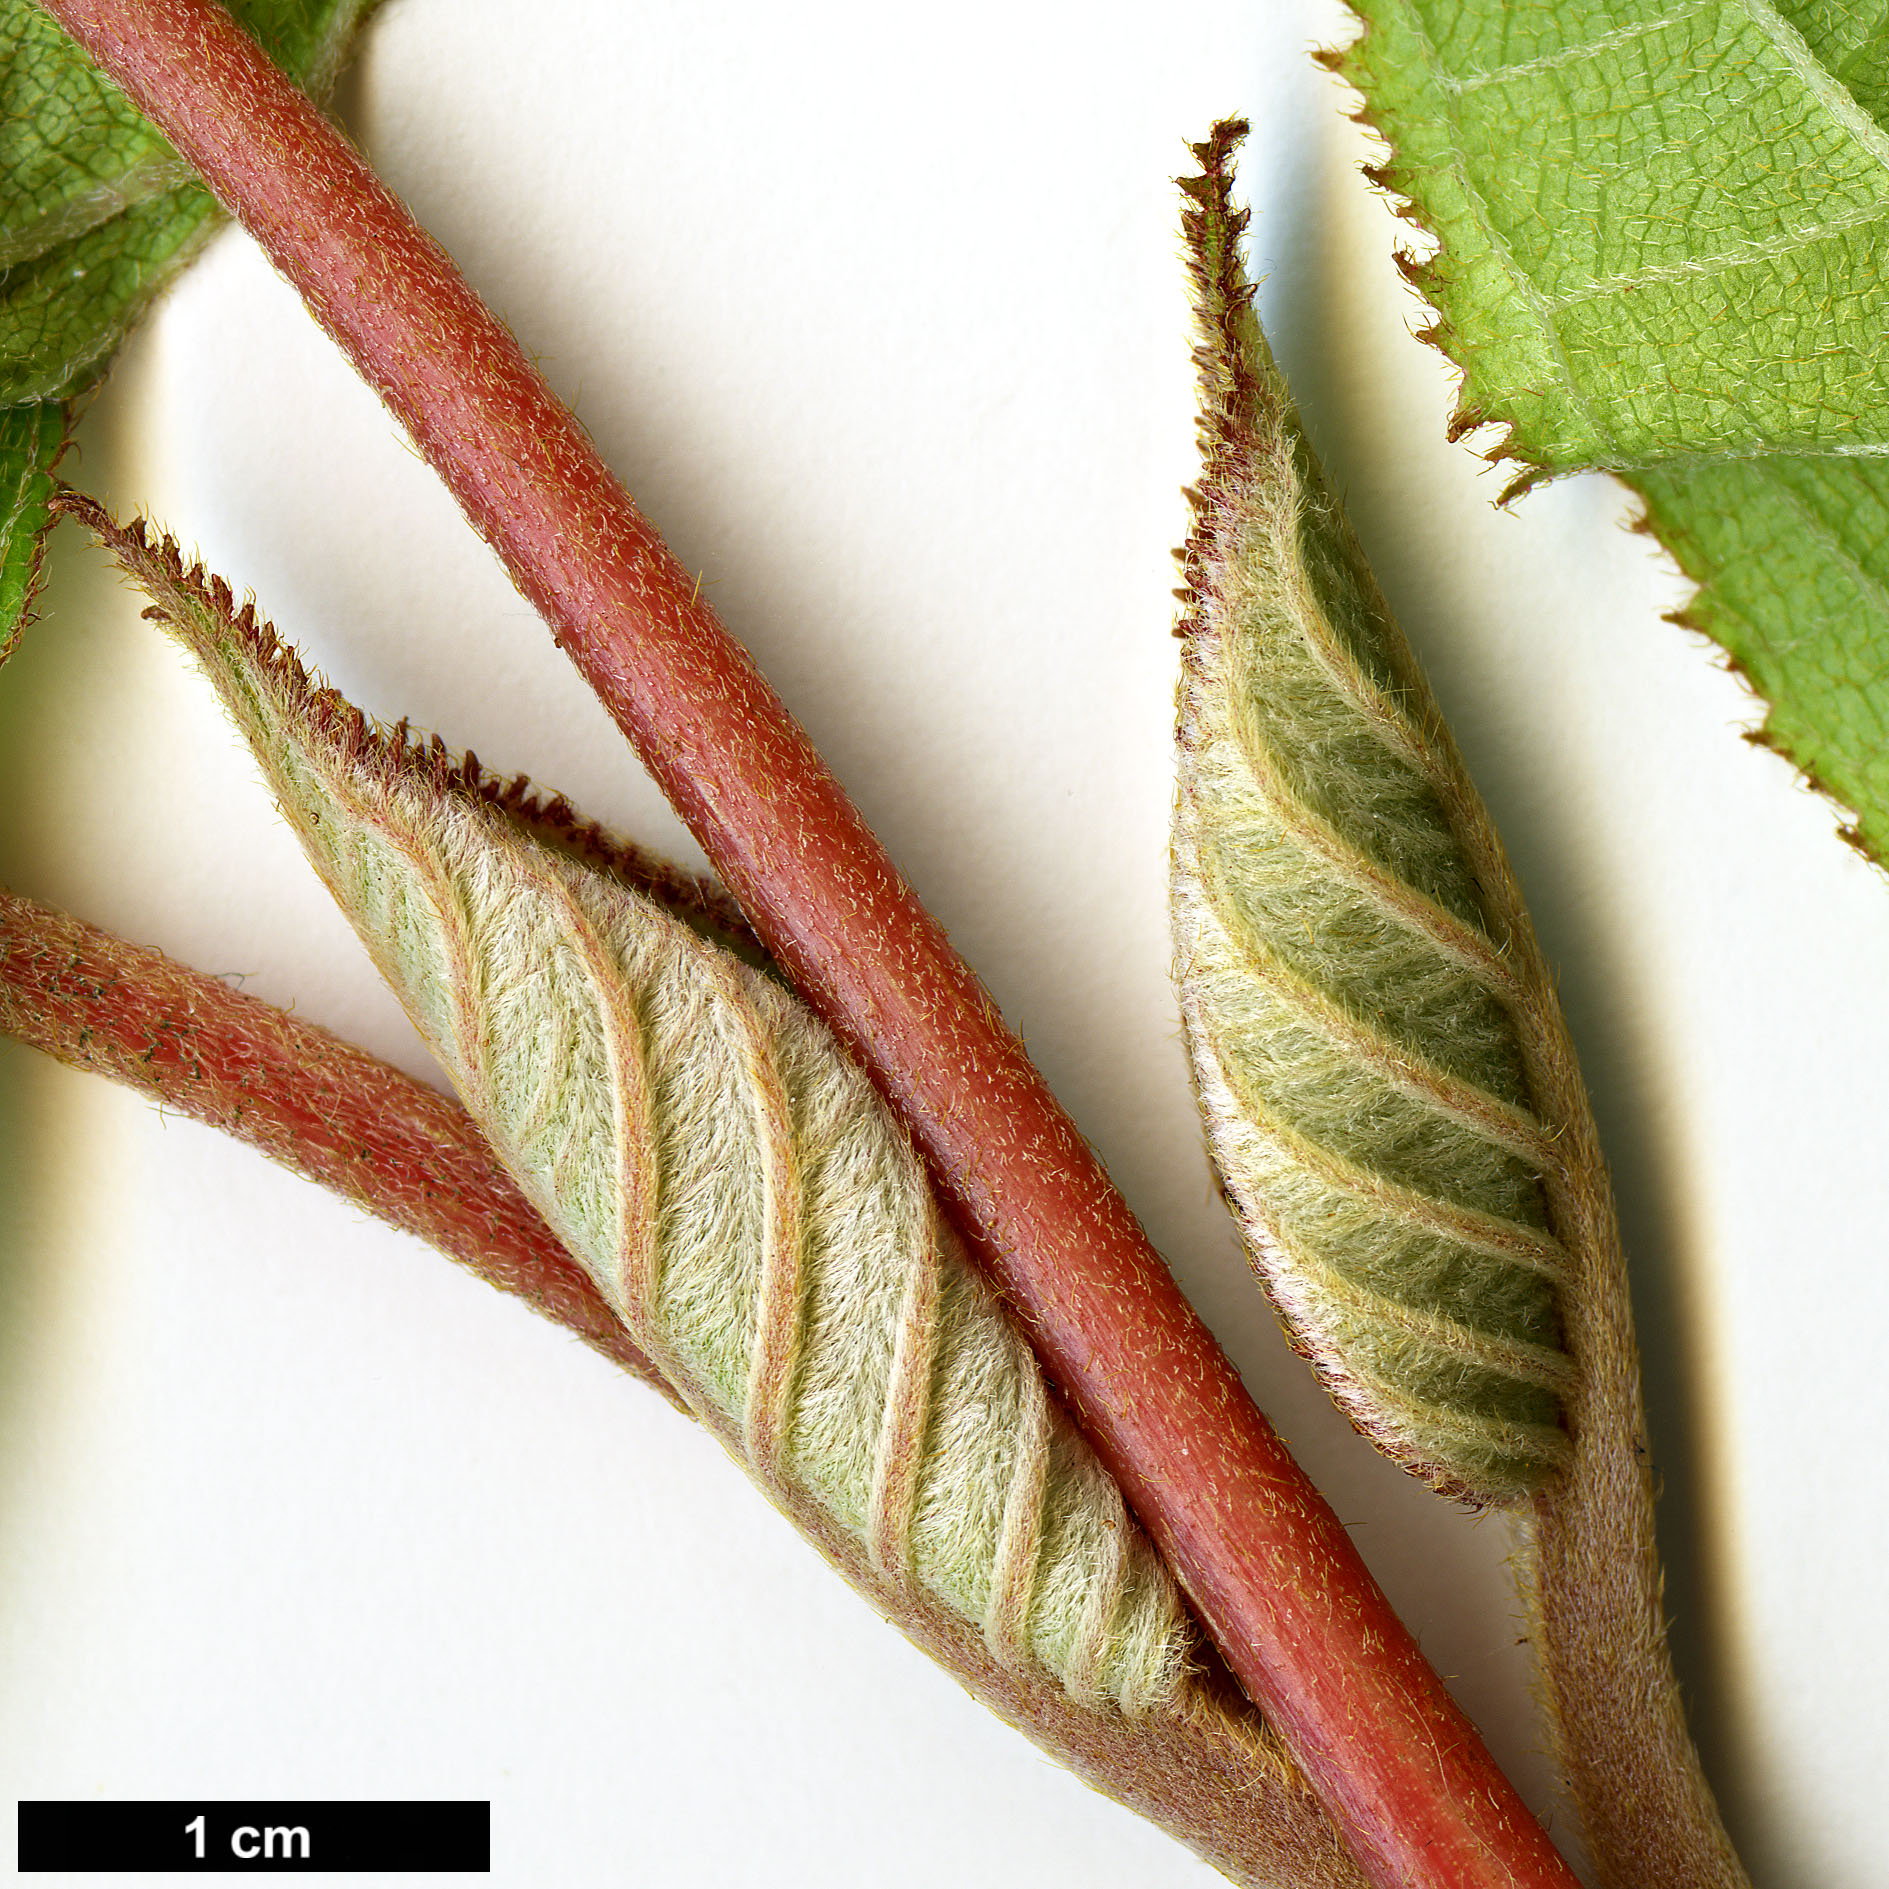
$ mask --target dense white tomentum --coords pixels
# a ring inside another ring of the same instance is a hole
[[[1078,1700],[1135,1714],[1175,1700],[1189,1671],[1191,1630],[1170,1577],[1126,1512],[1119,1491],[1049,1395],[1033,1354],[943,1222],[910,1141],[827,1029],[775,979],[709,941],[581,846],[508,808],[471,763],[371,727],[339,697],[316,687],[269,630],[229,611],[227,594],[132,537],[116,545],[219,689],[309,854],[503,1159],[646,1351],[765,1487],[813,1500],[887,1575],[910,1582],[977,1626],[1000,1662],[1041,1666]]]

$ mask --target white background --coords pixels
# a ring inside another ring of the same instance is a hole
[[[1385,1467],[1338,1422],[1275,1334],[1208,1183],[1168,989],[1163,892],[1173,658],[1168,591],[1193,451],[1173,175],[1215,114],[1245,111],[1265,312],[1313,428],[1495,808],[1561,977],[1620,1187],[1646,1352],[1677,1644],[1711,1770],[1761,1886],[1880,1884],[1885,1809],[1882,1388],[1889,887],[1834,840],[1832,813],[1739,736],[1755,707],[1696,640],[1659,620],[1685,593],[1603,479],[1569,481],[1498,514],[1498,477],[1442,437],[1451,386],[1388,259],[1401,227],[1356,173],[1366,143],[1306,50],[1344,30],[1326,0],[1194,4],[887,6],[391,0],[340,103],[379,165],[515,326],[819,743],[1000,1001],[1507,1766],[1547,1803],[1497,1522],[1470,1523]],[[1206,1868],[1004,1731],[852,1598],[687,1423],[552,1328],[246,1151],[6,1045],[0,1263],[0,1757],[7,1796],[490,1797],[503,1884],[1206,1884]],[[649,785],[435,483],[241,236],[226,233],[126,354],[83,428],[78,483],[176,528],[359,701],[541,778],[643,839],[687,851]],[[208,694],[68,530],[38,630],[0,683],[1,877],[328,1024],[419,1072],[426,1059],[282,830]]]

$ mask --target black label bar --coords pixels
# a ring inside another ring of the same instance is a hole
[[[74,1802],[21,1802],[18,1807],[18,1868],[20,1872],[222,1873],[490,1871],[490,1805],[486,1802],[122,1802]]]

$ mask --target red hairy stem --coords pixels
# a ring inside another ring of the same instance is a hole
[[[167,957],[20,897],[0,890],[0,1030],[72,1067],[108,1075],[169,1108],[222,1130],[443,1251],[485,1281],[518,1297],[681,1406],[583,1272],[506,1174],[470,1117],[447,1097],[326,1032]]]
[[[198,168],[405,426],[628,735],[794,982],[853,1047],[907,1123],[1043,1358],[1242,1683],[1280,1729],[1374,1882],[1402,1885],[1570,1885],[1573,1880],[1397,1620],[1330,1510],[1300,1473],[982,988],[902,879],[799,728],[507,332],[360,158],[211,0],[45,0],[46,5]]]

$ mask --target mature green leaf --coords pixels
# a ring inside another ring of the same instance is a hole
[[[201,186],[189,182],[132,206],[78,237],[10,267],[0,277],[0,403],[64,400],[85,390],[104,369],[128,329],[169,278],[195,255],[222,220],[214,200]]]
[[[39,543],[48,523],[53,484],[51,470],[65,442],[64,410],[52,405],[31,405],[0,413],[0,665],[12,654],[37,575]]]
[[[189,180],[191,172],[158,131],[31,0],[0,0],[0,266],[43,253],[109,219],[127,206]],[[254,32],[272,56],[316,97],[325,95],[372,0],[234,0],[231,10]]]
[[[1465,373],[1459,428],[1491,420],[1508,429],[1500,451],[1523,465],[1519,481],[1585,468],[1612,468],[1645,499],[1648,523],[1702,588],[1687,617],[1716,637],[1775,706],[1765,735],[1857,814],[1860,837],[1879,857],[1889,850],[1889,770],[1881,759],[1889,702],[1889,572],[1881,550],[1889,488],[1889,180],[1889,8],[1873,0],[1577,0],[1352,0],[1368,30],[1331,63],[1365,93],[1367,116],[1392,145],[1379,176],[1441,240],[1438,254],[1408,271],[1441,317],[1432,335]]]
[[[130,325],[170,276],[187,262],[220,219],[214,204],[159,134],[37,8],[21,0],[0,0],[0,166],[0,402],[68,397],[95,379]],[[372,0],[239,0],[234,9],[278,61],[318,96],[326,93]]]
[[[157,130],[77,50],[44,13],[24,0],[8,0],[0,10],[0,266],[39,254],[93,227],[141,197],[186,180],[188,171]]]
[[[1629,480],[1646,502],[1648,525],[1702,588],[1684,619],[1714,636],[1771,706],[1764,737],[1792,759],[1812,781],[1858,815],[1845,834],[1879,860],[1889,858],[1889,464],[1824,457],[1772,455],[1651,470]]]
[[[70,418],[63,405],[99,380],[128,330],[167,282],[192,259],[222,220],[215,202],[159,133],[37,7],[24,0],[0,0],[0,661],[16,640],[46,519],[49,474]],[[329,91],[359,27],[377,0],[233,0],[232,8],[280,63],[317,98]]]

